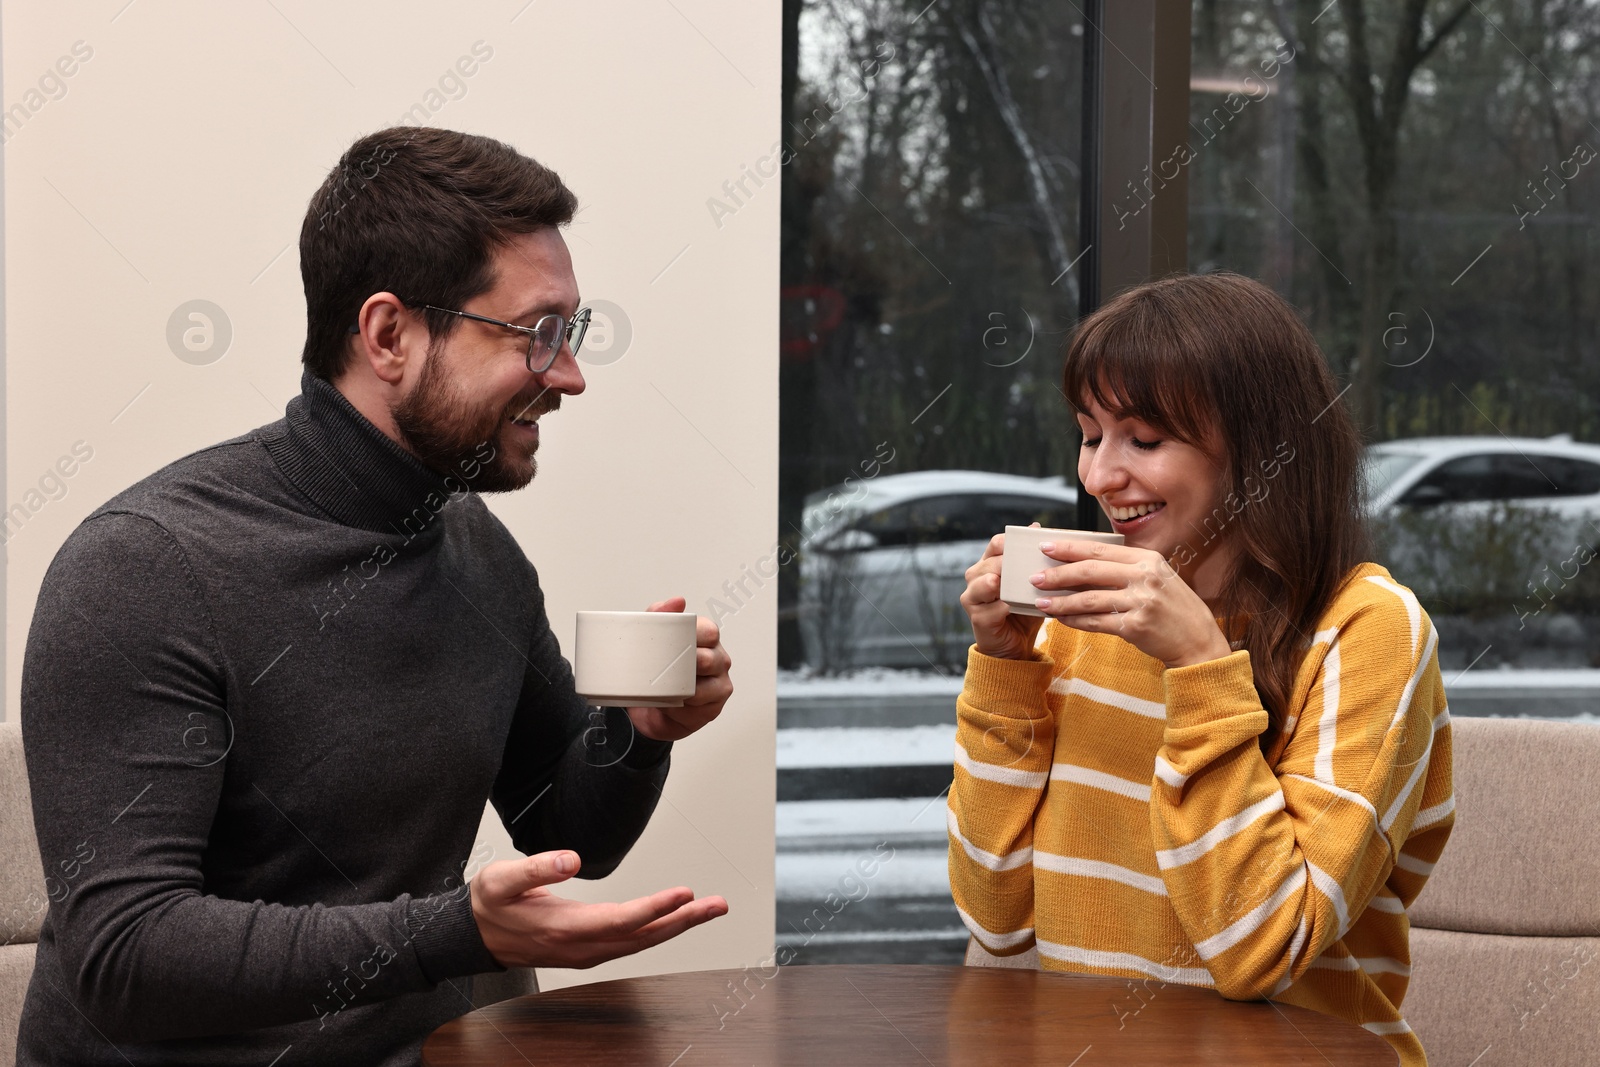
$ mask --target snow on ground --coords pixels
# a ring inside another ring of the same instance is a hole
[[[960,675],[940,675],[925,671],[884,668],[867,668],[832,677],[825,677],[806,670],[779,670],[777,677],[777,696],[780,701],[788,699],[821,699],[833,697],[889,696],[911,696],[918,695],[953,698],[961,691],[963,679]]]
[[[889,798],[789,801],[777,804],[776,835],[780,851],[786,847],[803,848],[812,841],[848,839],[871,842],[886,841],[898,847],[899,842],[943,843],[947,837],[945,799],[941,796],[929,798]]]
[[[1447,689],[1454,690],[1548,689],[1591,689],[1600,694],[1600,669],[1517,669],[1502,665],[1499,669],[1444,672]]]
[[[790,728],[777,731],[777,766],[780,770],[794,768],[926,765],[952,763],[956,726],[951,723],[895,728],[867,727],[854,728],[840,727]]]
[[[947,849],[892,846],[893,852],[868,846],[860,849],[823,850],[800,853],[779,853],[776,859],[777,898],[781,901],[823,901],[831,893],[843,898],[864,895],[885,898],[924,897],[949,897]],[[939,818],[943,819],[942,808],[939,804]]]

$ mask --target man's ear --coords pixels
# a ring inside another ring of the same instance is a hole
[[[360,332],[352,337],[356,358],[369,366],[376,377],[390,385],[398,385],[402,379],[408,362],[417,358],[426,349],[428,340],[426,327],[419,318],[407,314],[404,304],[390,291],[372,294],[363,304],[356,319]]]

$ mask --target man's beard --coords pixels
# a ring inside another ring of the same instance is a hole
[[[559,407],[560,393],[545,390],[531,404],[526,400],[515,401],[511,410],[477,411],[443,370],[442,350],[431,346],[417,386],[390,411],[403,440],[425,465],[476,492],[506,492],[524,488],[537,472],[536,459],[519,445],[514,456],[501,440],[502,427],[509,413],[525,418],[536,418]]]

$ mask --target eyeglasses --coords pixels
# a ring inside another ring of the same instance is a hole
[[[553,365],[561,349],[563,340],[570,345],[575,358],[590,322],[590,309],[586,307],[579,310],[570,323],[559,313],[549,313],[541,317],[533,327],[525,327],[481,315],[423,304],[424,308],[498,326],[529,335],[525,360],[530,373],[543,373]]]
[[[590,322],[591,310],[586,307],[579,310],[570,322],[559,313],[549,313],[541,317],[533,327],[522,326],[478,314],[428,305],[419,305],[420,307],[498,326],[528,335],[528,346],[525,356],[527,370],[532,373],[544,373],[552,366],[559,354],[564,339],[576,356]],[[350,333],[359,333],[359,324],[350,328]]]

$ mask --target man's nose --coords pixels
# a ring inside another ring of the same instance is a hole
[[[551,367],[536,376],[543,390],[557,392],[568,395],[582,394],[586,387],[586,383],[570,344],[564,342],[561,350]]]

